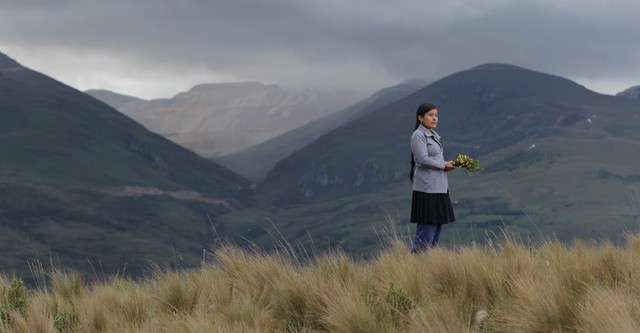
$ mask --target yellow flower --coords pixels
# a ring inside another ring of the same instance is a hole
[[[455,161],[454,160],[454,165],[462,169],[468,174],[469,174],[469,170],[471,172],[477,172],[481,170],[478,160],[476,160],[464,154],[458,154],[458,155]]]

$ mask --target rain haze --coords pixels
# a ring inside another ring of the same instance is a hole
[[[88,0],[2,0],[0,4],[0,50],[25,66],[43,73],[80,90],[105,89],[146,99],[171,97],[200,83],[258,81],[295,88],[344,89],[366,93],[412,78],[433,81],[458,71],[489,62],[507,63],[569,78],[597,92],[613,94],[640,83],[640,25],[636,14],[640,12],[640,2],[633,0],[455,0],[449,1],[401,0],[397,1],[365,0],[179,0],[98,1]]]

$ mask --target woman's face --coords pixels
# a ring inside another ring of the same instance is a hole
[[[429,111],[423,116],[418,115],[418,119],[424,127],[431,130],[437,127],[438,119],[438,111],[437,109],[433,109]]]

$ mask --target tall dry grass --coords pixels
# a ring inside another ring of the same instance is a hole
[[[371,260],[354,260],[344,253],[335,252],[302,259],[289,251],[270,253],[242,250],[232,245],[216,249],[210,262],[197,269],[177,270],[157,268],[145,280],[135,281],[116,277],[106,282],[87,284],[77,274],[55,271],[49,275],[47,284],[28,291],[18,281],[4,277],[0,279],[0,332],[326,332],[640,332],[640,235],[630,235],[625,245],[599,244],[576,241],[570,247],[553,240],[532,248],[510,238],[488,245],[467,246],[454,249],[436,248],[426,254],[410,255],[407,245],[398,240]]]

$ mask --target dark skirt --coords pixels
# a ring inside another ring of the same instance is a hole
[[[454,213],[450,198],[448,193],[426,193],[413,190],[411,210],[411,223],[426,224],[446,224],[455,221]]]

